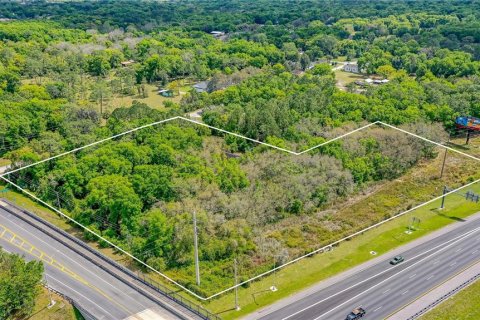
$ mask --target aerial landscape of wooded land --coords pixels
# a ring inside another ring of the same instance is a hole
[[[7,175],[9,179],[146,263],[202,296],[208,296],[233,285],[232,262],[238,260],[241,282],[440,195],[445,185],[453,189],[480,178],[477,162],[460,154],[446,151],[429,142],[380,124],[374,125],[300,155],[292,155],[238,136],[240,135],[298,153],[378,120],[431,140],[477,156],[476,144],[464,145],[465,133],[454,129],[456,116],[480,117],[480,3],[476,1],[286,1],[213,0],[209,1],[121,1],[0,1],[0,166],[5,173],[146,124],[178,116],[188,117],[207,126],[176,119],[128,134]],[[195,284],[192,215],[195,211],[198,221],[202,285]],[[106,248],[110,245],[85,230],[82,238]],[[143,266],[127,259],[127,266],[147,272]],[[239,135],[229,134],[208,127],[220,128]]]

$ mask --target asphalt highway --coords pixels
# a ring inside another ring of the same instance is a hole
[[[359,306],[366,310],[366,316],[362,319],[382,319],[386,318],[400,308],[404,306],[474,263],[480,260],[480,219],[467,222],[459,222],[461,226],[402,253],[405,261],[395,266],[390,265],[389,260],[394,257],[386,255],[384,260],[371,267],[365,269],[330,286],[265,315],[261,319],[267,320],[292,319],[315,319],[344,320],[350,311]]]
[[[177,315],[161,307],[155,302],[86,259],[62,244],[54,240],[41,231],[0,207],[0,246],[6,251],[24,255],[27,260],[43,259],[45,268],[45,279],[50,287],[68,296],[76,301],[85,309],[98,319],[106,319],[119,320],[138,315],[137,319],[142,319],[141,314],[148,314],[149,319],[180,319]]]

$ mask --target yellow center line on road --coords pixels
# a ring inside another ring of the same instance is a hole
[[[89,283],[84,279],[80,276],[57,261],[47,254],[30,243],[26,240],[19,236],[8,228],[0,224],[0,228],[4,230],[0,235],[0,239],[7,241],[14,245],[23,251],[46,263],[59,270],[70,277],[80,282],[86,286],[94,290],[129,314],[132,314],[132,312],[116,301],[100,289]],[[39,253],[39,255],[33,254],[34,250]],[[6,235],[8,235],[12,238],[6,238]],[[21,242],[13,241],[16,239]]]

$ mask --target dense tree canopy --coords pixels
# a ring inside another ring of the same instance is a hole
[[[202,122],[283,148],[302,151],[366,124],[379,120],[440,141],[445,140],[457,115],[480,116],[480,9],[478,1],[286,1],[156,1],[104,1],[32,2],[0,1],[0,89],[0,157],[10,160],[12,169],[136,128],[179,115],[201,116]],[[294,257],[361,226],[370,225],[393,214],[376,212],[365,216],[337,216],[327,213],[370,190],[408,174],[411,168],[436,160],[437,152],[432,146],[398,132],[374,127],[360,134],[340,140],[294,158],[233,135],[175,120],[168,123],[151,126],[10,175],[13,180],[137,257],[200,292],[221,286],[228,281],[232,258],[239,257],[247,273],[268,268],[268,256],[280,252]],[[202,262],[208,266],[210,284],[198,289],[193,283],[192,210],[198,213]],[[344,61],[357,62],[362,75],[388,80],[388,84],[365,86],[354,82],[342,87],[335,69]],[[160,88],[176,96],[157,103]],[[291,227],[314,218],[314,227]],[[216,37],[211,31],[225,32]]]

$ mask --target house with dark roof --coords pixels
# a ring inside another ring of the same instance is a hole
[[[193,85],[193,88],[199,93],[203,92],[207,92],[208,85],[208,81],[202,81]]]

